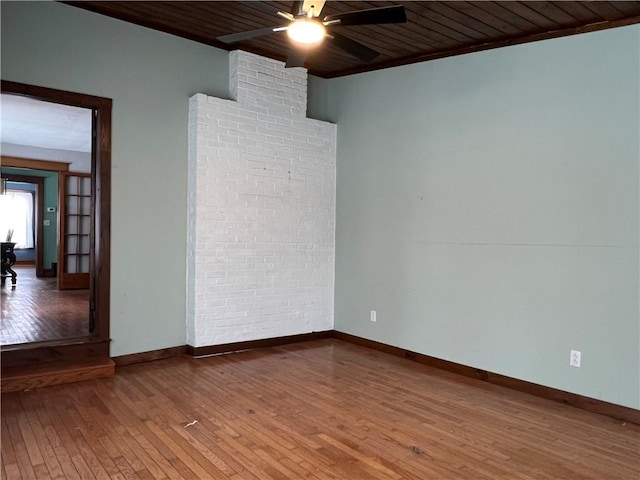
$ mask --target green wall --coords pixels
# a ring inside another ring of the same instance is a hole
[[[1,2],[1,70],[3,79],[113,98],[111,285],[111,355],[115,356],[185,344],[186,220],[188,98],[196,92],[228,97],[228,65],[226,52],[55,2]]]
[[[321,98],[311,97],[312,108],[324,110],[322,116],[338,122],[335,329],[459,363],[634,408],[640,408],[639,232],[640,27],[633,26],[512,47],[315,83],[321,86]],[[582,368],[569,367],[570,349],[582,351]],[[377,310],[377,323],[370,322],[370,310]]]
[[[44,177],[44,207],[43,218],[50,221],[50,225],[43,227],[44,246],[43,257],[43,265],[44,269],[51,269],[53,261],[57,263],[58,243],[58,212],[59,208],[58,201],[58,173],[42,172],[47,174]],[[56,212],[48,212],[46,207],[54,207]]]
[[[58,173],[52,172],[29,169],[27,170],[18,168],[2,167],[2,172],[8,174],[23,175],[27,175],[44,178],[44,205],[43,220],[50,220],[50,226],[43,226],[43,269],[50,269],[53,262],[57,262],[57,243],[58,237],[57,233],[58,223]],[[47,207],[54,207],[56,212],[47,212]]]

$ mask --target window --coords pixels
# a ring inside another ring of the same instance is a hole
[[[13,234],[10,241],[16,243],[15,249],[23,249],[34,248],[35,244],[34,233],[34,195],[30,192],[10,189],[0,196],[0,237],[2,241],[7,240],[8,233],[13,229]]]

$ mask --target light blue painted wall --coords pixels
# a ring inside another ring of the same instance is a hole
[[[1,2],[1,70],[3,79],[113,98],[112,184],[111,355],[115,356],[185,344],[186,221],[187,130],[188,98],[196,93],[228,97],[228,72],[227,53],[223,51],[54,2]]]
[[[639,235],[640,27],[634,26],[472,54],[332,80],[311,80],[325,89],[310,99],[311,108],[326,110],[320,115],[338,123],[335,329],[467,365],[634,408],[640,408]],[[569,367],[570,348],[582,351],[582,368]],[[369,322],[370,310],[377,310],[377,323]]]

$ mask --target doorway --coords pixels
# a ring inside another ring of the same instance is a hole
[[[21,249],[13,251],[17,256],[17,264],[33,265],[35,269],[35,276],[40,277],[46,276],[43,267],[43,256],[44,246],[43,235],[44,177],[8,173],[7,168],[2,169],[0,161],[0,172],[2,176],[3,186],[0,198],[0,209],[3,213],[0,217],[0,232],[7,232],[17,221],[9,218],[5,212],[9,211],[12,216],[23,217],[22,229],[16,235],[13,231],[10,239],[8,235],[1,239],[6,242],[14,240]],[[11,205],[10,197],[16,193],[22,196],[15,205]]]
[[[87,286],[88,306],[84,331],[81,335],[73,334],[69,337],[41,340],[2,346],[2,364],[12,366],[28,363],[75,358],[80,360],[90,357],[108,357],[109,353],[110,215],[110,175],[111,109],[112,103],[110,99],[6,81],[1,81],[2,93],[56,104],[87,109],[91,112],[91,135],[92,149],[90,173],[80,176],[90,181],[82,181],[81,190],[74,191],[74,195],[79,203],[74,207],[60,194],[59,202],[65,202],[62,209],[56,209],[55,214],[59,224],[68,220],[73,222],[73,232],[61,235],[58,243],[62,248],[56,262],[35,262],[42,267],[32,275],[32,280],[38,277],[37,273],[57,273],[58,279],[65,270],[64,260],[68,260],[66,266],[73,265],[71,288]],[[25,167],[23,158],[13,158],[8,162],[15,168]],[[51,169],[49,162],[42,162],[38,168]],[[70,218],[67,214],[70,208],[76,208]],[[59,179],[69,179],[63,172]],[[38,223],[38,228],[47,224],[45,218],[44,223]],[[16,289],[20,290],[20,278]],[[54,213],[46,209],[44,213]]]
[[[34,161],[3,156],[0,171],[7,187],[0,197],[0,236],[9,231],[12,238],[3,239],[13,243],[16,263],[11,270],[17,273],[17,283],[1,289],[2,303],[2,322],[0,330],[0,345],[4,347],[55,340],[80,338],[91,333],[88,260],[90,251],[90,173],[65,174],[68,164],[51,163],[44,171],[42,161]],[[81,188],[64,188],[73,181],[81,177],[86,185]],[[3,139],[13,138],[10,131]],[[58,267],[60,258],[66,263]],[[33,136],[38,137],[39,133],[34,132]]]

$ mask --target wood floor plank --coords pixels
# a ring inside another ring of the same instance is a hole
[[[13,479],[18,480],[22,478],[19,465],[16,463],[12,464],[9,464],[5,465],[5,475],[7,475],[2,478]]]
[[[108,431],[104,436],[98,437],[99,443],[98,448],[102,447],[124,477],[128,479],[136,478],[136,472],[146,470],[143,464],[131,450],[126,442],[121,441],[117,432],[113,429]]]
[[[81,479],[84,480],[95,480],[96,478],[86,461],[82,456],[78,454],[79,455],[74,455],[71,459],[78,472]]]
[[[99,428],[111,438],[118,438],[122,441],[111,443],[108,437],[104,439],[105,444],[109,450],[109,454],[124,476],[128,479],[132,474],[131,469],[136,475],[145,476],[151,475],[153,479],[180,478],[180,476],[168,460],[155,452],[153,446],[145,439],[141,435],[136,426],[129,425],[130,417],[120,415],[120,401],[127,396],[123,391],[120,396],[113,396],[114,402],[110,404],[110,408],[102,408],[93,411],[95,421],[99,423]],[[157,463],[153,458],[159,459]],[[115,417],[119,420],[114,421]],[[168,476],[165,470],[169,472]]]
[[[10,438],[7,421],[8,417],[3,416],[1,421],[0,436],[2,440],[0,443],[0,449],[1,453],[0,456],[2,467],[2,478],[20,479],[21,477],[20,468],[15,454],[13,441]],[[6,412],[4,405],[3,407],[3,412]]]
[[[29,424],[39,446],[49,477],[56,480],[64,478],[64,474],[59,462],[46,434],[45,430],[40,421],[40,416],[37,414],[27,416]],[[37,395],[26,395],[22,398],[25,411],[40,411],[43,407],[39,404]]]
[[[117,473],[117,468],[113,462],[99,453],[98,456],[94,451],[94,445],[93,436],[87,431],[89,430],[84,423],[78,420],[80,416],[76,408],[67,409],[66,423],[69,425],[70,437],[74,442],[82,459],[91,472],[97,480],[102,480],[109,479],[111,475]],[[80,469],[84,469],[84,465],[75,460],[74,463],[81,474]],[[99,452],[101,449],[95,449]]]
[[[109,456],[120,470],[123,476],[128,479],[135,477],[136,473],[142,476],[153,476],[139,461],[128,447],[129,446],[120,444],[120,451],[108,438],[103,440],[105,447],[108,451]],[[129,419],[120,417],[118,410],[110,411],[104,408],[93,411],[93,420],[98,423],[99,428],[106,434],[118,434],[110,427],[111,419],[115,416],[121,421],[129,421]],[[182,460],[171,454],[165,456],[171,467],[178,471],[182,471],[184,467]],[[126,457],[134,459],[131,467],[125,457],[121,456],[123,451]],[[181,477],[189,478],[193,472],[189,470],[191,473],[184,472]],[[162,445],[151,440],[156,447]],[[163,453],[168,451],[168,447],[165,447]]]
[[[236,438],[229,435],[224,432],[220,432],[215,435],[219,438],[214,440],[219,448],[235,458],[240,465],[240,470],[247,471],[258,478],[275,480],[281,477],[279,474],[273,475],[273,470],[258,457],[254,456],[255,445],[241,435]],[[203,437],[210,437],[209,432],[202,432]],[[180,434],[179,429],[173,429],[176,433]]]
[[[268,480],[273,479],[343,480],[506,479],[539,480],[576,479],[635,480],[640,477],[640,427],[491,384],[445,372],[335,339],[322,340],[197,359],[178,357],[119,368],[115,377],[35,390],[2,394],[1,423],[1,474],[10,479],[32,478],[196,479]]]
[[[1,462],[0,463],[0,478],[7,478],[7,473],[4,460]],[[0,458],[2,458],[1,455],[0,453]],[[19,475],[19,472],[18,473]]]
[[[31,464],[35,468],[44,465],[44,459],[41,453],[40,449],[33,432],[28,418],[23,417],[22,421],[19,421],[19,426]]]
[[[20,428],[20,422],[23,416],[19,406],[15,404],[14,408],[9,407],[10,411],[10,415],[7,419],[7,424],[8,440],[12,443],[15,454],[15,459],[20,471],[20,475],[22,479],[27,480],[35,479],[36,477],[33,467],[30,460],[26,444],[25,443]],[[3,404],[3,410],[6,408]]]
[[[173,423],[171,428],[166,429],[168,434],[177,442],[181,442],[180,437],[201,451],[208,459],[213,467],[217,468],[220,473],[229,474],[235,471],[250,478],[265,478],[268,469],[257,468],[252,472],[245,470],[245,464],[249,464],[253,467],[250,460],[252,446],[245,452],[249,457],[244,464],[241,461],[245,458],[238,449],[242,448],[239,444],[235,444],[236,439],[241,436],[235,431],[227,440],[232,442],[236,445],[232,450],[233,453],[225,458],[221,455],[214,455],[204,445],[213,441],[219,444],[225,441],[217,437],[215,434],[213,438],[204,438],[201,442],[197,435],[200,430],[200,426],[208,426],[213,433],[219,428],[227,426],[215,423],[209,425],[206,418],[206,414],[197,407],[191,409],[194,415],[186,416],[173,417]],[[197,417],[201,419],[197,425],[187,431],[184,427],[192,417]],[[225,411],[223,407],[219,402],[215,410],[219,414],[224,412],[231,417],[236,418],[233,414]],[[194,391],[183,393],[195,399]],[[209,398],[200,398],[199,400],[204,403],[208,402]],[[149,385],[153,385],[150,380]],[[229,468],[232,469],[230,473]]]
[[[120,471],[122,475],[125,480],[130,480],[137,479],[136,471],[133,468],[123,456],[117,456],[112,458],[114,462]]]
[[[0,424],[0,437],[6,441],[0,442],[0,449],[3,466],[17,464],[17,461],[14,449],[14,445],[12,441],[9,441],[10,435],[9,437],[8,420],[15,414],[12,412],[8,412],[5,404],[1,410],[6,415],[3,415]]]
[[[56,278],[50,277],[38,278],[35,274],[35,266],[18,266],[14,268],[18,274],[18,282],[16,288],[1,288],[0,293],[2,304],[2,324],[0,330],[0,345],[12,345],[32,342],[84,336],[89,333],[89,290],[57,290]]]
[[[137,442],[130,432],[126,425],[116,425],[114,431],[121,441],[120,446],[126,445],[128,452],[127,458],[129,459],[133,454],[138,461],[138,468],[136,468],[136,473],[145,471],[152,475],[153,478],[157,480],[164,480],[169,478],[160,465],[156,464],[148,454]]]
[[[48,470],[45,464],[39,464],[33,467],[36,477],[36,479],[41,480],[48,480],[51,478],[49,474]]]
[[[202,450],[188,442],[177,442],[173,440],[171,436],[161,428],[157,426],[154,422],[148,421],[147,426],[159,441],[162,442],[170,449],[177,459],[181,459],[188,471],[182,474],[182,476],[193,476],[197,478],[205,478],[213,473],[208,470],[209,464],[213,462],[220,471],[222,466],[208,448],[202,446]],[[235,473],[234,471],[228,471],[229,475]]]
[[[198,466],[197,460],[175,445],[167,435],[163,432],[162,428],[158,428],[154,422],[149,420],[154,410],[153,402],[149,399],[145,416],[141,417],[130,414],[136,403],[127,397],[121,397],[121,404],[113,407],[113,412],[130,425],[134,425],[136,429],[135,437],[139,444],[163,465],[164,469],[172,479],[177,473],[179,477],[183,476],[177,471],[186,469],[190,472],[187,476],[199,475],[201,479],[211,475],[224,475],[218,468],[219,464],[212,469],[209,461],[201,455],[210,471],[205,470]],[[148,391],[147,396],[151,397],[151,391]],[[189,452],[194,453],[193,448]],[[162,456],[157,456],[156,452]]]
[[[214,428],[208,431],[217,438],[211,438],[206,434],[196,434],[184,432],[178,427],[166,429],[165,433],[177,444],[186,448],[190,445],[199,451],[204,448],[208,451],[215,451],[215,455],[222,462],[235,472],[235,475],[239,475],[246,480],[259,480],[261,476],[246,468],[242,463],[244,458],[233,448],[228,447],[223,438],[218,437]],[[206,447],[208,445],[213,445],[216,447],[211,449]],[[207,428],[204,422],[203,427]]]
[[[84,472],[79,472],[73,459],[80,456],[80,452],[71,437],[67,424],[60,416],[60,410],[69,404],[69,398],[65,395],[57,395],[56,402],[51,404],[43,413],[47,415],[49,423],[45,428],[45,433],[53,445],[53,449],[64,473],[65,478],[76,479],[80,480],[84,478]]]

